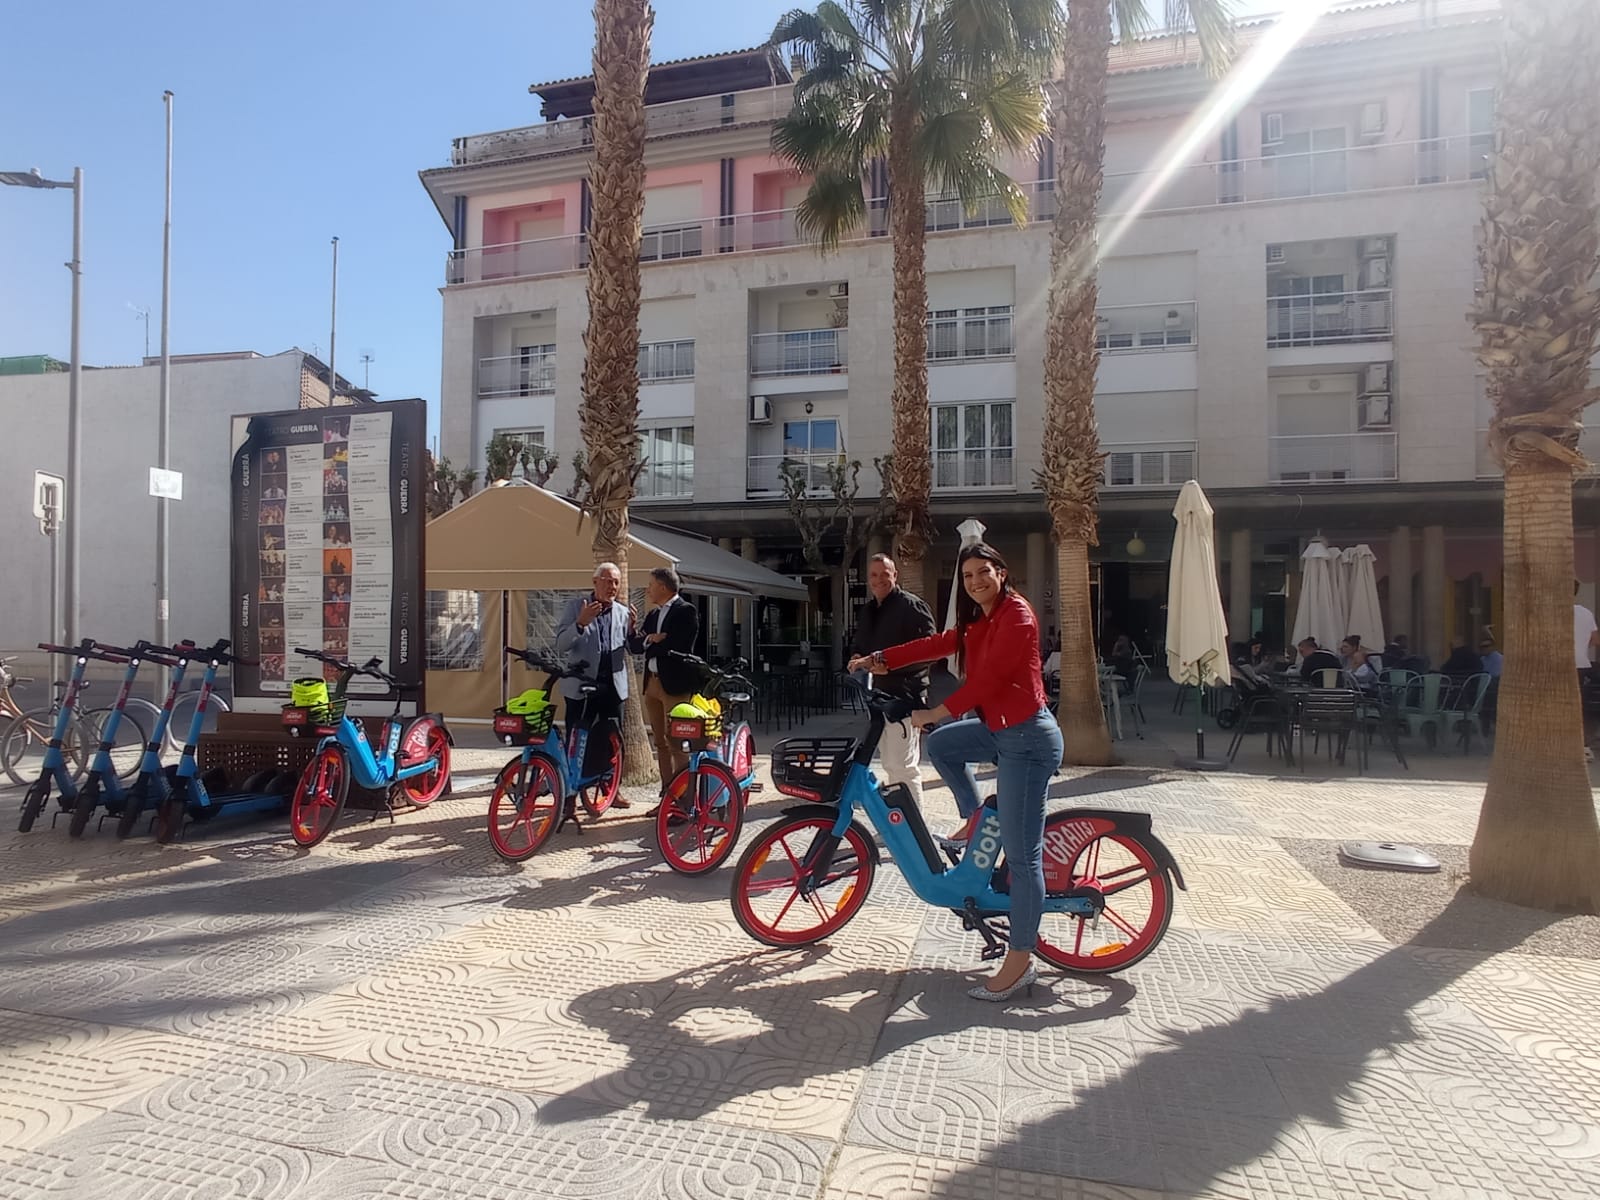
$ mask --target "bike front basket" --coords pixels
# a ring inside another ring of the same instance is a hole
[[[553,704],[533,713],[509,713],[503,708],[496,709],[493,719],[493,730],[496,736],[509,743],[516,740],[529,741],[543,741],[552,729],[556,710]]]
[[[851,738],[821,738],[817,739],[790,739],[777,744],[772,753],[772,778],[779,792],[793,798],[831,803],[837,796],[829,793],[837,779],[842,777],[843,765],[856,754],[857,743]]]

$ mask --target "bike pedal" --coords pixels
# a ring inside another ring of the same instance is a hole
[[[1003,958],[1008,952],[1008,947],[1003,944],[998,943],[991,945],[987,945],[980,951],[980,960],[985,961],[993,961]]]
[[[764,784],[758,782],[750,785],[747,791],[751,794],[755,794],[765,792]]]

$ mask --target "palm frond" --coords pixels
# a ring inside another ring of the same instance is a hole
[[[941,50],[964,76],[978,76],[1021,69],[1044,75],[1054,71],[1066,28],[1058,0],[942,0],[937,13],[937,37]]]
[[[861,148],[853,135],[857,125],[849,119],[835,96],[814,93],[787,115],[774,123],[771,136],[773,152],[804,174],[813,174],[838,168],[841,163],[861,161]]]
[[[1039,137],[1048,131],[1048,109],[1044,92],[1036,78],[1017,72],[990,80],[971,94],[969,101],[983,116],[993,139],[1006,149],[1014,151],[1028,150],[1035,146]]]
[[[834,250],[842,240],[860,228],[866,213],[866,202],[860,173],[825,170],[817,173],[806,196],[796,210],[795,219],[798,232],[824,252]]]
[[[1194,29],[1199,43],[1202,66],[1211,77],[1220,77],[1232,65],[1236,47],[1232,0],[1167,0],[1167,24],[1169,28]]]

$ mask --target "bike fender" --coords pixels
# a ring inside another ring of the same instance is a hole
[[[1152,833],[1146,832],[1143,837],[1158,865],[1170,871],[1179,889],[1188,891],[1180,867],[1170,850],[1161,840]]]
[[[836,806],[813,803],[788,806],[781,810],[784,816],[813,817],[822,818],[838,824],[842,809]],[[860,831],[871,855],[875,867],[881,862],[880,852],[876,841],[871,832],[854,820],[847,820],[844,827],[854,826]]]
[[[1171,851],[1152,831],[1152,815],[1144,812],[1090,808],[1073,808],[1047,814],[1047,826],[1060,821],[1080,818],[1110,823],[1118,832],[1136,838],[1146,844],[1158,865],[1171,873],[1180,890],[1187,890],[1181,869]]]

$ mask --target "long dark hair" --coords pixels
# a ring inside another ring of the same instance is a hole
[[[963,569],[968,560],[979,559],[991,563],[997,571],[1006,572],[1000,588],[1001,598],[1011,595],[1014,590],[1010,580],[1009,568],[1000,553],[991,545],[981,542],[965,548],[959,553],[954,583],[956,603],[957,662],[960,670],[965,673],[966,635],[968,627],[984,615],[981,605],[967,594],[964,586]]]

